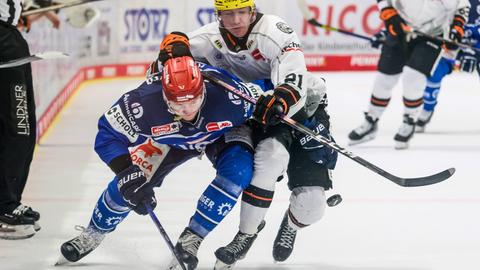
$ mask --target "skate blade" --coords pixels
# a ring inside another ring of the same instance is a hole
[[[37,232],[41,230],[41,227],[38,222],[34,222],[34,228],[35,232]]]
[[[56,262],[55,262],[54,266],[58,266],[65,265],[69,263],[72,263],[66,259],[63,255],[60,255]]]
[[[33,225],[17,225],[15,226],[7,226],[7,228],[3,228],[0,232],[0,239],[11,240],[17,240],[26,239],[30,238],[35,235],[35,231]]]
[[[425,131],[425,126],[419,127],[421,126],[415,126],[415,133],[424,133]]]
[[[377,134],[369,134],[371,135],[367,135],[363,138],[359,140],[351,140],[348,142],[348,146],[349,144],[350,146],[359,144],[367,142],[372,140],[375,139],[376,135]]]
[[[398,150],[403,150],[408,149],[409,145],[408,142],[402,142],[396,141],[395,144],[395,149]]]
[[[217,259],[216,264],[215,262],[214,270],[224,270],[233,269],[233,268],[235,265],[235,263],[230,265],[229,264],[225,264],[225,263]]]

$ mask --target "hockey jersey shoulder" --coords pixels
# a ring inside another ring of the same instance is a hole
[[[295,32],[284,20],[277,16],[273,15],[263,15],[257,24],[252,28],[251,36],[256,38],[258,41],[258,45],[259,49],[263,52],[270,52],[270,57],[274,57],[289,48],[293,48],[300,49],[300,40]]]

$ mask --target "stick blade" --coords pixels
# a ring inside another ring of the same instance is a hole
[[[415,178],[402,178],[396,177],[392,175],[392,177],[386,177],[388,178],[399,185],[405,187],[417,187],[430,185],[438,183],[446,180],[452,176],[455,172],[455,168],[452,168],[445,170],[436,174],[428,176]]]
[[[44,52],[35,54],[35,56],[41,59],[54,59],[65,58],[69,56],[69,55],[63,52],[57,51],[47,51],[49,52]]]

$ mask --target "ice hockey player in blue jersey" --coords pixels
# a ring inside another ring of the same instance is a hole
[[[204,64],[196,65],[192,57],[183,56],[167,59],[163,65],[163,72],[152,76],[136,89],[125,94],[100,118],[95,144],[95,150],[103,161],[109,166],[116,175],[99,198],[87,228],[81,228],[80,235],[62,244],[59,264],[78,261],[95,249],[108,233],[112,232],[127,216],[132,210],[141,215],[148,214],[145,204],[155,207],[157,203],[153,188],[161,185],[163,180],[173,169],[190,159],[205,154],[216,168],[216,176],[200,197],[198,201],[196,210],[188,225],[181,234],[175,248],[188,269],[195,269],[198,262],[196,255],[201,242],[224,218],[232,209],[243,190],[250,182],[253,172],[253,150],[250,127],[244,123],[252,116],[253,106],[239,99],[235,99],[220,87],[202,78],[200,69],[220,73],[224,80],[252,96],[256,96],[255,91],[263,91],[256,85],[243,83],[224,72]]]
[[[420,113],[415,130],[415,132],[421,133],[425,132],[426,126],[430,121],[433,115],[436,106],[438,102],[438,97],[440,90],[442,81],[444,77],[452,72],[455,64],[455,58],[453,59],[447,57],[443,57],[433,75],[434,76],[428,77],[427,86],[424,93],[424,103],[422,111]],[[470,0],[471,7],[468,21],[464,28],[464,32],[465,34],[462,43],[464,43],[480,50],[480,0]],[[476,70],[480,77],[480,52],[476,50],[462,48],[456,58],[460,63],[460,70],[466,72],[473,72]]]

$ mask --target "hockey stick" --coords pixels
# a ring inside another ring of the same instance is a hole
[[[424,37],[424,38],[432,40],[441,42],[447,44],[453,45],[461,48],[474,50],[475,51],[480,52],[480,48],[478,48],[471,46],[467,44],[461,43],[451,40],[447,39],[437,36],[433,36],[423,32],[416,30],[411,30],[409,33],[420,36]]]
[[[68,57],[68,55],[62,52],[54,51],[49,51],[47,52],[39,53],[32,55],[20,58],[5,62],[0,62],[0,69],[2,68],[6,68],[15,67],[29,63],[40,60],[47,59],[55,59]]]
[[[164,239],[166,241],[167,245],[173,254],[179,264],[182,268],[184,270],[188,270],[180,259],[180,257],[175,250],[175,248],[170,239],[168,235],[156,216],[151,207],[148,203],[146,203],[144,204],[152,220],[158,229],[160,233]]]
[[[101,1],[103,0],[75,0],[77,1],[72,1],[67,3],[57,4],[42,8],[35,9],[22,12],[21,16],[27,16],[45,12],[57,10],[65,8],[84,4],[92,2]]]
[[[294,129],[312,137],[313,139],[334,150],[374,172],[403,187],[413,187],[430,185],[444,181],[454,174],[456,168],[451,168],[430,176],[411,178],[403,178],[393,175],[377,166],[347,150],[344,148],[307,128],[284,114],[278,115],[282,122],[288,125]],[[210,71],[203,71],[202,73],[204,77],[252,104],[256,104],[256,100],[255,98],[244,93],[240,90],[228,84],[218,77],[217,73]]]
[[[307,21],[310,24],[318,27],[348,35],[352,36],[372,42],[373,41],[371,37],[366,36],[355,33],[337,28],[327,25],[325,25],[319,22],[315,19],[314,19],[312,14],[311,13],[305,0],[297,0],[297,4],[303,16]]]

